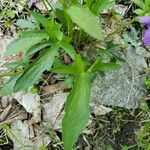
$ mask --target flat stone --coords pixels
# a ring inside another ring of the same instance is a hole
[[[144,74],[144,70],[147,66],[146,62],[143,55],[138,53],[137,53],[135,48],[131,46],[130,45],[126,52],[126,56],[122,54],[121,57],[122,57],[127,61],[123,63],[122,64],[122,68],[116,71],[106,72],[104,76],[99,75],[98,73],[97,77],[94,82],[92,91],[91,95],[91,99],[95,102],[97,102],[103,105],[112,106],[117,106],[126,108],[130,109],[131,108],[135,108],[139,106],[140,101],[142,101],[142,100],[145,95],[144,80],[146,79],[146,75]]]

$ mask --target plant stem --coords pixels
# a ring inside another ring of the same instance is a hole
[[[99,62],[99,59],[95,61],[90,67],[87,71],[87,73],[91,73],[91,71],[95,65],[96,64]]]
[[[82,33],[82,29],[80,29],[79,33],[78,44],[79,46],[81,39]]]

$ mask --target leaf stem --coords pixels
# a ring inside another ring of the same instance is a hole
[[[87,73],[91,73],[91,71],[95,65],[96,64],[98,64],[96,63],[100,60],[99,59],[95,61],[90,67],[87,71]]]

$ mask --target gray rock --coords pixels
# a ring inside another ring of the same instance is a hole
[[[137,54],[136,49],[130,46],[126,52],[126,56],[121,56],[127,61],[122,64],[122,68],[116,71],[110,72],[106,72],[104,76],[102,76],[98,74],[97,77],[94,82],[92,91],[91,96],[92,100],[101,104],[110,106],[116,106],[128,108],[134,108],[138,107],[139,103],[143,98],[145,94],[144,83],[145,78],[146,80],[146,75],[144,74],[144,70],[147,66],[146,62],[143,56],[139,54]]]

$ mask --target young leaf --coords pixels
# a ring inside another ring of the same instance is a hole
[[[84,70],[84,65],[80,55],[78,54],[77,53],[75,60],[75,62],[70,66],[63,65],[59,65],[53,68],[52,71],[56,73],[67,74],[71,74],[75,76],[81,76],[79,75],[83,74]]]
[[[98,23],[96,18],[92,12],[90,12],[90,10],[86,7],[75,6],[71,6],[67,11],[68,14],[71,18],[74,23],[75,23],[82,29],[87,33],[93,37],[99,40],[102,40],[103,38],[102,32],[101,29],[101,25]]]
[[[97,2],[93,3],[91,10],[95,15],[98,15],[105,7],[108,3],[110,1],[106,0],[97,0]]]
[[[103,72],[108,71],[119,69],[121,66],[119,64],[113,63],[103,63],[99,60],[97,60],[91,67],[88,71],[88,72],[92,72],[103,71]]]
[[[45,51],[43,51],[42,55],[26,69],[21,76],[17,81],[15,87],[15,91],[17,91],[21,90],[26,89],[30,86],[37,82],[37,81],[40,77],[43,72],[44,71],[51,68],[52,65],[56,55],[57,55],[58,50],[58,46],[54,45],[49,49],[48,49]]]
[[[133,11],[138,15],[140,15],[144,13],[145,12],[141,9],[137,9]]]
[[[53,72],[59,74],[73,74],[74,75],[75,74],[74,70],[71,66],[63,65],[64,64],[57,66],[50,70]]]
[[[71,44],[64,40],[63,39],[60,43],[60,47],[63,48],[66,53],[74,60],[75,59],[75,55],[76,53],[73,46]]]
[[[74,85],[67,99],[67,101],[65,107],[65,117],[63,118],[62,125],[62,132],[64,148],[66,150],[72,150],[74,145],[78,138],[78,137],[84,129],[88,121],[89,115],[89,102],[91,87],[91,81],[87,75],[83,75],[83,76],[78,77],[74,84]]]
[[[14,87],[16,82],[21,75],[22,74],[16,74],[18,75],[14,76],[6,83],[0,88],[0,95],[3,96],[9,95],[13,93],[14,93]]]
[[[18,52],[24,51],[24,52],[26,51],[33,46],[39,43],[44,39],[48,39],[49,37],[47,33],[43,31],[27,31],[29,32],[24,32],[21,36],[21,37],[16,40],[8,46],[6,52],[5,51],[5,56],[9,56],[14,54]]]
[[[63,37],[63,34],[60,30],[61,25],[60,27],[60,25],[55,23],[56,22],[49,20],[51,19],[46,18],[41,14],[36,12],[32,12],[32,14],[42,25],[44,27],[46,31],[52,39],[59,39],[57,40],[61,41]]]

